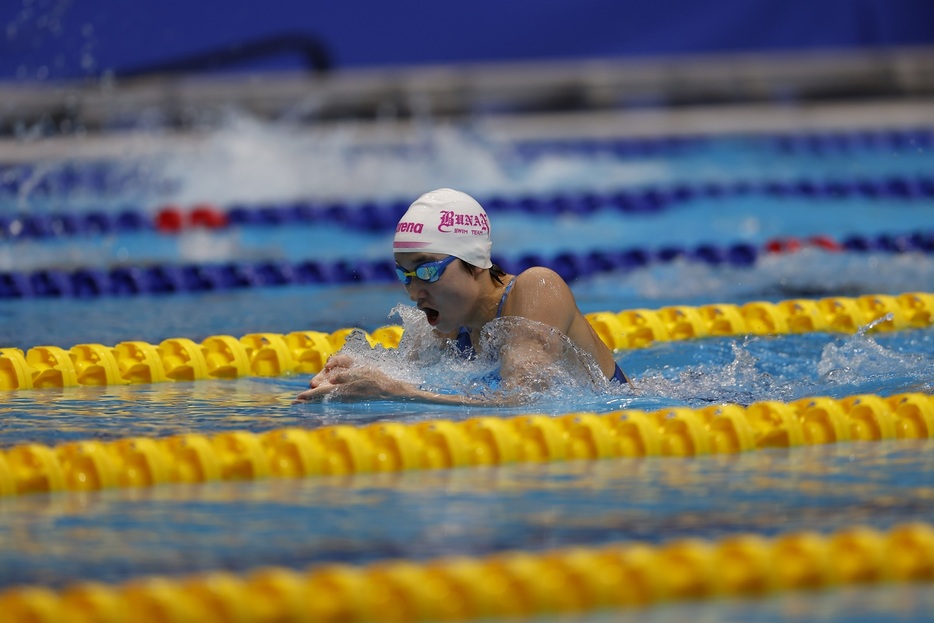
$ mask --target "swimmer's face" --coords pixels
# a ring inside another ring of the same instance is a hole
[[[411,274],[406,276],[412,280],[404,286],[409,296],[426,315],[427,322],[442,333],[452,332],[468,323],[467,319],[477,297],[475,280],[470,272],[464,270],[456,260],[446,264],[436,281],[430,282]],[[441,254],[418,253],[396,253],[394,257],[397,264],[403,273],[415,273],[420,266],[429,263],[442,262],[452,257]]]

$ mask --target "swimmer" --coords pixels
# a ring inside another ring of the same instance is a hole
[[[442,188],[424,194],[412,204],[397,225],[393,246],[397,275],[411,299],[423,313],[440,346],[452,342],[465,357],[471,357],[480,346],[480,331],[487,323],[504,316],[520,317],[554,329],[567,338],[581,351],[592,357],[602,374],[613,382],[633,385],[614,360],[612,353],[599,337],[578,308],[570,288],[556,272],[544,267],[529,268],[518,275],[507,274],[491,261],[491,228],[486,212],[476,200],[463,192]],[[310,388],[297,396],[297,401],[319,401],[328,396],[342,401],[387,400],[408,400],[441,404],[509,405],[517,402],[506,392],[500,397],[441,394],[421,389],[372,367],[355,366],[352,358],[345,354],[335,354],[311,381]],[[522,330],[507,336],[500,354],[500,388],[540,388],[542,380],[534,373],[558,355]]]

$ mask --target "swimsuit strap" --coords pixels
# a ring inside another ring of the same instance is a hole
[[[516,277],[514,276],[509,282],[506,287],[500,301],[497,309],[496,316],[498,319],[501,315],[502,309],[505,303],[506,299],[512,288],[514,284]]]
[[[473,348],[470,329],[467,327],[461,327],[455,339],[455,345],[458,351],[467,359],[471,359],[475,356],[475,352]],[[507,284],[497,309],[496,317],[500,317],[504,305],[507,297],[514,283],[515,277]]]

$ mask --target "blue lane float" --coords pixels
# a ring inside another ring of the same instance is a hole
[[[154,229],[153,218],[142,210],[128,209],[117,212],[93,211],[82,214],[66,213],[0,215],[0,240],[12,240],[62,238],[76,236],[92,236],[113,233],[149,231]]]
[[[121,266],[109,269],[83,268],[70,271],[53,269],[24,272],[0,272],[0,299],[49,298],[93,298],[105,296],[167,295],[181,293],[196,293],[263,287],[310,284],[390,283],[397,280],[392,260],[357,260],[341,259],[334,261],[307,260],[295,263],[274,261],[210,264],[164,264],[145,266]],[[518,273],[532,266],[548,266],[569,282],[600,273],[632,271],[653,264],[679,260],[716,266],[735,267],[751,267],[763,254],[786,253],[809,247],[833,251],[904,253],[912,252],[934,253],[934,232],[915,232],[906,234],[883,234],[875,236],[851,236],[840,241],[821,236],[804,239],[790,238],[772,240],[760,246],[744,243],[725,245],[703,244],[692,247],[672,245],[656,249],[637,247],[620,250],[595,250],[577,253],[564,252],[553,255],[529,253],[514,257],[494,257],[495,261],[508,273]]]
[[[251,206],[237,205],[228,207],[225,211],[200,207],[185,216],[174,207],[171,213],[164,211],[155,216],[143,210],[125,209],[113,213],[101,210],[80,214],[50,213],[0,215],[0,239],[9,241],[152,231],[175,234],[188,227],[274,227],[301,224],[329,223],[367,232],[390,232],[407,207],[404,201],[374,202],[358,204],[298,201],[272,205]],[[774,180],[758,182],[741,181],[724,183],[710,182],[659,187],[624,189],[607,193],[573,193],[508,197],[494,196],[484,198],[482,202],[491,213],[518,212],[535,216],[555,216],[563,214],[589,215],[599,210],[612,210],[633,214],[653,213],[697,200],[762,195],[777,198],[840,199],[861,198],[924,202],[934,199],[934,176],[917,175],[875,178]],[[216,216],[209,226],[205,214]]]

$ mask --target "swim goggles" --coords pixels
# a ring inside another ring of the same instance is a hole
[[[396,262],[396,273],[399,280],[406,285],[410,284],[413,276],[418,277],[419,279],[428,283],[433,283],[439,280],[447,266],[457,258],[454,256],[450,256],[442,260],[427,262],[418,265],[413,271],[407,272]]]

